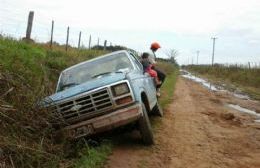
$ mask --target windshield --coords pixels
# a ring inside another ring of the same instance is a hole
[[[120,53],[112,55],[103,58],[87,62],[74,67],[70,69],[66,70],[61,73],[60,80],[58,86],[57,91],[61,91],[73,86],[78,85],[87,81],[104,76],[104,75],[108,75],[112,73],[118,73],[122,72],[127,71],[133,68],[133,67],[129,59],[125,53]]]

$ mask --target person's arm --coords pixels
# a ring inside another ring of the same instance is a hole
[[[155,52],[153,51],[152,51],[155,61],[157,57],[156,56]]]

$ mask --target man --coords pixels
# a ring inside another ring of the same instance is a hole
[[[158,77],[161,82],[161,84],[157,86],[157,90],[160,91],[160,88],[164,81],[166,77],[165,73],[164,73],[155,66],[156,64],[156,57],[155,52],[160,48],[162,47],[158,44],[160,43],[154,42],[153,42],[150,47],[150,48],[152,52],[148,58],[151,64],[153,64],[153,68],[157,73]]]

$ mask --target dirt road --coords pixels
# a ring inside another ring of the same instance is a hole
[[[244,107],[255,109],[258,113],[260,110],[260,103],[255,101],[241,100],[233,97],[225,93],[212,93],[198,84],[181,77],[177,81],[173,102],[165,112],[165,116],[161,119],[161,123],[159,127],[155,128],[155,144],[151,147],[144,147],[139,141],[135,133],[124,135],[120,135],[120,142],[116,146],[105,167],[110,168],[165,168],[169,167],[180,168],[255,168],[260,168],[260,123],[255,123],[253,117],[247,114],[243,114],[226,106],[225,103],[239,104]]]

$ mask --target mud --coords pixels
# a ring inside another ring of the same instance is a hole
[[[157,119],[156,123],[161,123],[154,129],[155,141],[155,145],[151,146],[143,146],[140,141],[138,132],[118,135],[120,141],[115,146],[112,154],[107,161],[106,168],[170,168],[260,168],[260,123],[255,121],[255,116],[245,113],[238,112],[238,110],[228,107],[227,104],[234,104],[239,106],[260,113],[260,103],[256,101],[240,99],[228,93],[222,92],[211,92],[199,84],[187,79],[180,77],[177,82],[174,97],[172,103],[165,112],[163,119]]]

